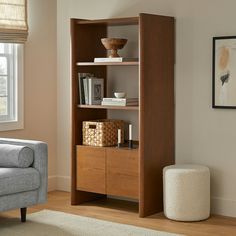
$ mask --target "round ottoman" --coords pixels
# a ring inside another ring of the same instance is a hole
[[[164,199],[164,213],[166,217],[173,220],[182,221],[198,221],[203,220],[208,218],[210,214],[210,172],[208,167],[197,165],[171,165],[173,166],[168,166],[163,169],[163,177]]]

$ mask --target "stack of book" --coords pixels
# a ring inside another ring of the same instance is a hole
[[[139,102],[138,98],[103,98],[102,103],[102,105],[107,106],[138,106],[139,104]]]
[[[104,96],[104,79],[94,77],[94,75],[89,73],[80,73],[78,74],[79,84],[79,94],[80,99],[79,103],[81,104],[90,105],[101,105],[102,100]]]

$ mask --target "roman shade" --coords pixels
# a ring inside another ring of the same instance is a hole
[[[24,43],[27,39],[28,34],[27,13],[27,0],[0,0],[0,42],[7,43]]]

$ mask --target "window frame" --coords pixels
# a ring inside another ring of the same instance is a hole
[[[11,110],[9,111],[9,115],[6,115],[6,119],[0,119],[0,131],[5,131],[23,129],[24,127],[24,109],[23,86],[24,80],[23,82],[24,76],[23,77],[24,53],[24,45],[22,44],[17,44],[13,46],[17,49],[14,50],[12,61],[13,59],[13,64],[14,68],[12,68],[13,74],[9,75],[14,77],[16,78],[11,78],[8,82],[14,83],[13,85],[8,88],[12,90],[10,91],[13,95],[8,95],[9,99],[13,98],[13,106],[11,106]],[[9,102],[8,104],[8,110],[9,108]]]
[[[15,95],[16,97],[15,88],[15,84],[17,68],[15,68],[15,66],[17,62],[17,54],[18,48],[17,50],[17,45],[13,45],[13,46],[6,43],[6,44],[3,45],[5,53],[0,53],[0,56],[5,58],[6,59],[7,67],[7,71],[5,74],[1,74],[0,76],[5,77],[6,77],[7,81],[7,91],[5,96],[0,96],[2,97],[6,97],[7,99],[7,113],[9,114],[4,115],[0,115],[0,122],[8,121],[10,120],[14,120],[16,114],[15,113]],[[10,49],[13,52],[10,54],[8,53]]]

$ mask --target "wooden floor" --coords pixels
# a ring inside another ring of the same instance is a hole
[[[54,192],[50,192],[48,196],[48,203],[43,205],[38,206],[28,209],[28,212],[35,212],[44,209],[59,211],[85,216],[116,222],[134,225],[157,230],[183,234],[187,235],[202,236],[215,236],[219,235],[226,236],[236,236],[236,218],[225,217],[219,216],[213,216],[206,221],[191,223],[176,222],[167,219],[161,214],[156,214],[150,217],[144,218],[139,218],[137,212],[138,211],[137,204],[135,203],[126,202],[112,199],[106,200],[101,200],[94,202],[77,206],[70,206],[70,194],[65,192],[56,191]],[[0,214],[0,224],[2,217],[19,217],[19,210],[15,211],[11,211]]]

